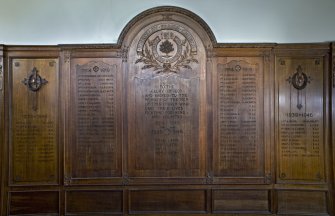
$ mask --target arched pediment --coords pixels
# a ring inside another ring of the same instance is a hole
[[[161,6],[146,10],[142,12],[129,21],[122,31],[118,39],[117,45],[125,45],[125,44],[134,31],[136,32],[140,29],[148,25],[161,21],[175,21],[180,22],[185,24],[199,34],[203,41],[207,41],[207,46],[215,46],[217,43],[215,36],[207,23],[200,17],[194,13],[186,9],[180,7],[170,6]]]

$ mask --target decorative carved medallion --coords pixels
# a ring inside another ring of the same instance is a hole
[[[289,83],[291,83],[295,89],[300,90],[304,89],[307,85],[307,83],[310,83],[310,77],[306,77],[308,76],[302,71],[302,67],[299,65],[297,69],[297,71],[293,76],[288,78]]]
[[[142,63],[143,65],[141,69],[143,70],[152,68],[157,73],[178,73],[182,68],[187,69],[192,69],[192,63],[198,64],[198,60],[194,57],[197,53],[197,49],[196,44],[193,37],[186,29],[182,27],[177,25],[167,24],[161,24],[152,27],[146,31],[140,39],[137,48],[137,53],[139,57],[134,64]]]
[[[42,78],[38,73],[38,70],[34,67],[29,76],[22,81],[22,83],[26,85],[29,89],[30,90],[34,92],[38,91],[42,86],[43,85],[47,84],[48,82],[47,80]]]
[[[28,78],[26,78],[21,82],[29,88],[29,90],[33,91],[34,92],[38,91],[42,86],[43,85],[47,84],[48,82],[47,80],[43,78],[38,74],[38,71],[35,66]]]
[[[294,73],[292,77],[290,76],[287,80],[294,88],[298,90],[298,102],[297,107],[299,110],[303,107],[302,104],[300,96],[300,91],[306,88],[307,84],[310,83],[311,79],[311,77],[306,75],[303,71],[303,70],[300,64],[297,69],[296,73]]]

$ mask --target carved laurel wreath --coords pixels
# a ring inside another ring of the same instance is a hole
[[[153,69],[157,74],[162,73],[170,73],[168,72],[176,73],[180,72],[180,68],[191,69],[193,68],[189,65],[192,63],[198,63],[198,60],[194,58],[194,56],[191,51],[186,39],[182,41],[176,36],[174,39],[177,45],[177,52],[181,52],[178,56],[176,53],[177,59],[173,61],[166,60],[165,62],[158,61],[154,53],[154,49],[157,49],[156,44],[157,46],[156,38],[153,40],[149,40],[144,46],[144,50],[139,54],[139,58],[136,60],[135,64],[142,63],[145,65],[141,67],[142,70],[149,69]],[[173,44],[169,40],[165,39],[165,41],[161,43],[159,48],[161,52],[165,54],[160,56],[162,58],[170,58],[169,53],[174,52]],[[156,55],[157,57],[157,52]]]

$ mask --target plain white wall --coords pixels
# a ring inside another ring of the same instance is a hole
[[[204,19],[211,28],[219,42],[227,43],[268,42],[287,43],[318,42],[335,41],[335,0],[0,0],[0,44],[37,45],[80,43],[115,43],[120,33],[129,20],[141,12],[152,7],[167,5],[179,6],[192,11]]]

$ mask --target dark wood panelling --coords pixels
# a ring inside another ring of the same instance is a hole
[[[128,164],[128,175],[135,182],[144,180],[139,177],[147,177],[147,182],[162,183],[156,177],[179,178],[175,183],[181,183],[190,177],[197,178],[206,178],[206,129],[206,105],[207,95],[205,66],[206,68],[206,54],[204,43],[191,27],[177,21],[170,24],[159,21],[145,26],[140,22],[141,30],[129,40],[128,67],[125,75],[126,85],[125,97],[127,106],[126,121]]]
[[[214,63],[215,69],[213,75],[212,93],[213,103],[213,132],[214,142],[213,147],[214,183],[271,183],[273,179],[272,160],[271,149],[274,145],[272,138],[273,122],[273,115],[272,111],[273,101],[273,85],[274,79],[271,64],[272,60],[271,45],[264,45],[254,46],[250,45],[240,45],[230,46],[226,45],[221,48],[214,49],[214,56],[216,56]]]
[[[102,191],[66,191],[66,214],[75,214],[82,213],[94,215],[101,214],[114,213],[118,213],[122,214],[123,208],[122,210],[122,206],[123,198],[122,191],[111,191],[106,190]]]
[[[218,213],[222,212],[231,213],[270,213],[270,207],[271,203],[270,198],[270,192],[267,190],[215,190],[211,193],[213,194],[213,212]]]
[[[5,124],[4,117],[5,117],[4,112],[5,105],[4,100],[5,99],[4,94],[4,70],[5,70],[4,66],[3,47],[4,46],[0,45],[0,201],[1,199],[0,208],[0,216],[3,208],[3,199],[4,185],[3,178],[4,174],[3,174],[5,167],[3,161],[5,137],[5,127],[4,122]]]
[[[325,162],[326,158],[325,153],[325,129],[324,102],[325,98],[324,93],[324,59],[321,57],[312,58],[308,57],[294,58],[296,57],[277,57],[276,62],[276,77],[278,85],[277,90],[278,95],[277,100],[278,111],[277,116],[278,120],[277,124],[278,154],[278,174],[277,178],[279,182],[325,182]]]
[[[278,201],[278,214],[296,214],[301,215],[305,214],[314,215],[323,215],[321,214],[328,215],[326,192],[322,191],[277,191],[278,197],[277,196]]]
[[[333,150],[332,159],[332,166],[330,163],[330,167],[332,167],[333,177],[333,181],[332,192],[331,197],[330,195],[333,204],[332,207],[333,213],[335,210],[335,44],[333,41],[331,48],[331,52],[332,56],[331,61],[331,77],[332,75],[331,87],[332,91],[331,92],[331,101],[332,105],[331,112],[332,113],[331,117],[332,121],[331,120],[332,134],[332,152]]]
[[[10,113],[11,118],[10,127],[10,153],[11,171],[10,180],[11,184],[57,184],[58,180],[58,132],[57,128],[58,124],[58,59],[22,59],[16,58],[11,60],[11,70],[10,74],[11,82],[10,90],[11,94]]]
[[[69,142],[67,148],[68,160],[66,164],[66,168],[67,172],[65,181],[69,183],[81,179],[103,179],[121,176],[121,160],[122,156],[121,147],[121,115],[120,111],[121,103],[121,92],[120,59],[114,58],[85,58],[79,57],[72,57],[70,62],[71,66],[71,71],[64,76],[70,76],[70,87],[69,111],[71,114],[68,119],[70,126]]]
[[[55,191],[35,191],[31,192],[11,192],[9,195],[9,208],[8,215],[26,215],[39,214],[44,215],[42,214],[54,215],[52,214],[58,215],[59,211],[59,192]]]
[[[259,182],[263,183],[266,171],[265,168],[266,158],[265,154],[266,148],[265,144],[266,140],[264,130],[265,120],[269,121],[269,116],[266,116],[267,112],[264,112],[264,101],[264,97],[264,74],[269,72],[269,67],[264,66],[264,57],[221,57],[217,59],[217,71],[213,78],[215,85],[213,85],[214,121],[215,128],[214,131],[215,140],[214,145],[214,176],[228,179],[231,178],[252,178],[248,181],[253,181],[259,178]]]
[[[131,189],[129,196],[129,211],[131,214],[140,213],[162,213],[160,214],[169,213],[202,213],[206,212],[206,190],[140,190],[136,191]]]
[[[148,214],[223,215],[334,215],[335,143],[334,132],[334,89],[335,65],[334,45],[332,45],[332,60],[329,59],[330,44],[218,44],[206,23],[198,16],[184,9],[171,7],[161,7],[146,11],[133,19],[124,29],[117,44],[68,45],[50,46],[0,46],[0,66],[2,60],[4,66],[0,70],[0,141],[1,215],[144,215]],[[32,81],[31,91],[27,87],[29,75],[36,72],[48,82],[37,91],[38,83]]]

